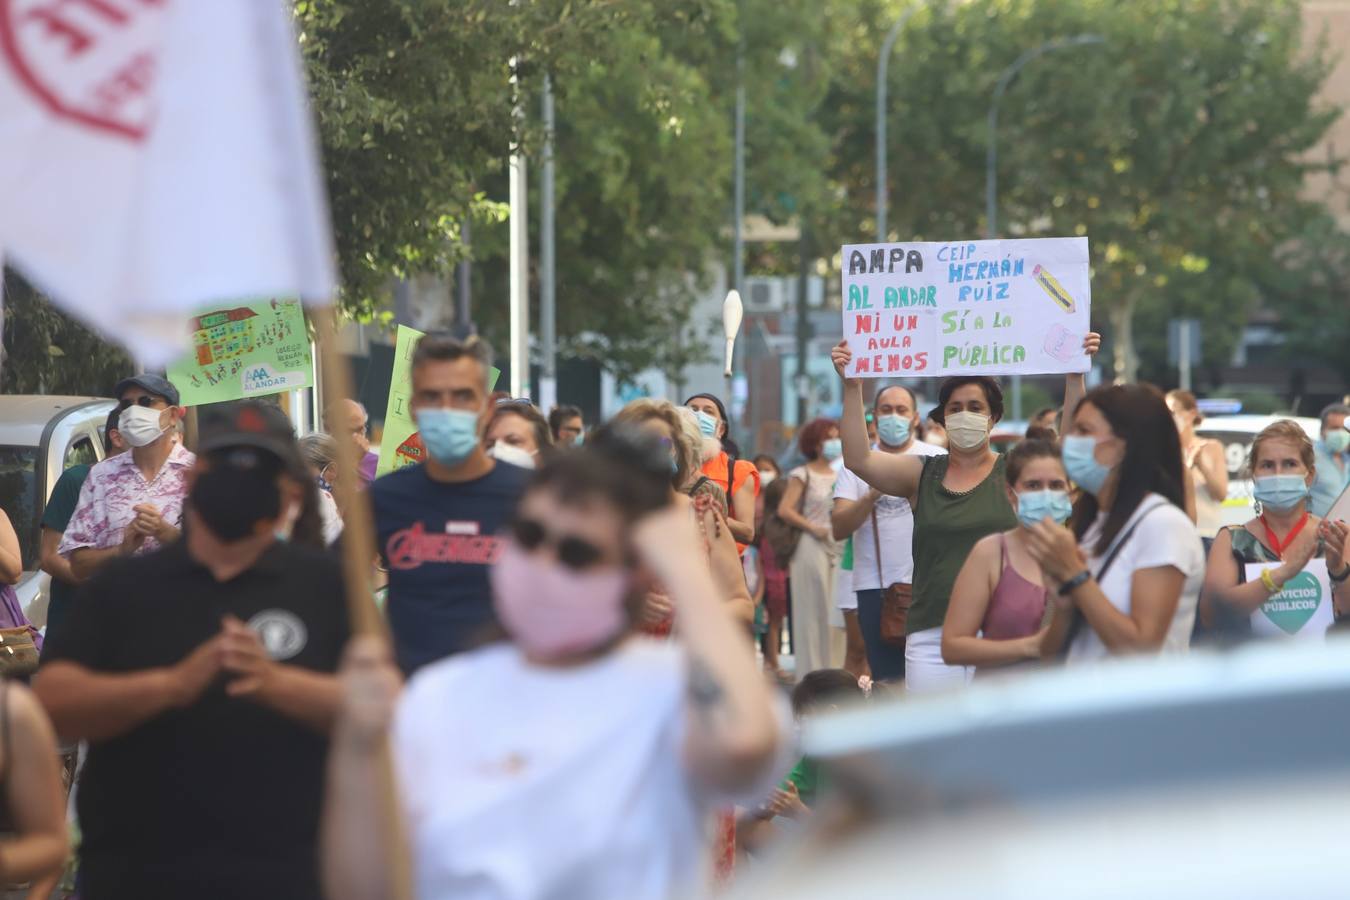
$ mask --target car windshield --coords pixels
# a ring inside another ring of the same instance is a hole
[[[0,446],[0,507],[8,516],[18,536],[22,561],[27,569],[36,568],[38,545],[38,514],[37,467],[38,449],[34,447],[12,446]]]

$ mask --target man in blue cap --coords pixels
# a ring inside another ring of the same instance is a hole
[[[118,430],[131,452],[104,460],[92,468],[82,487],[78,504],[63,535],[57,552],[69,560],[75,578],[86,580],[113,558],[146,552],[178,538],[186,489],[186,476],[196,459],[178,440],[177,425],[183,414],[178,390],[164,377],[148,372],[121,380],[114,389],[120,411]]]

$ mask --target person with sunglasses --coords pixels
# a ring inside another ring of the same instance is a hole
[[[444,334],[427,334],[416,343],[411,362],[411,411],[426,453],[421,463],[404,466],[376,480],[370,489],[378,547],[388,578],[387,612],[399,663],[409,676],[423,666],[475,646],[494,623],[487,572],[500,551],[499,531],[505,525],[530,473],[525,468],[500,462],[488,454],[482,437],[498,407],[489,397],[492,348],[476,336],[464,342]]]
[[[522,496],[491,577],[502,640],[422,669],[399,695],[399,676],[381,640],[358,638],[344,660],[345,700],[330,758],[322,862],[329,900],[384,896],[396,851],[380,821],[381,775],[376,762],[389,734],[417,897],[571,897],[600,900],[702,895],[707,887],[708,820],[719,804],[765,797],[789,763],[788,712],[758,672],[752,647],[718,598],[696,521],[670,494],[671,450],[654,435],[612,424],[593,433],[585,448],[562,451],[544,462]],[[667,588],[680,620],[675,641],[654,641],[635,634],[647,585],[657,580]]]
[[[196,457],[178,440],[178,425],[184,414],[177,388],[163,376],[147,373],[124,379],[114,387],[120,411],[117,430],[131,452],[107,458],[92,467],[80,491],[80,498],[59,543],[58,553],[68,560],[75,579],[86,580],[113,559],[148,552],[179,537],[187,477]]]

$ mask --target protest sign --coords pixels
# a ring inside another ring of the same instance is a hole
[[[1329,574],[1325,559],[1314,559],[1300,572],[1283,585],[1281,591],[1269,597],[1251,616],[1252,634],[1261,637],[1293,637],[1322,640],[1335,620]],[[1263,570],[1270,568],[1270,563],[1246,564],[1245,571],[1247,582],[1259,581]]]
[[[311,386],[313,382],[312,353],[303,311],[299,301],[271,299],[241,306],[215,308],[201,313],[189,321],[188,328],[192,351],[167,368],[167,375],[179,390],[185,406],[193,406],[268,395]]]
[[[843,334],[853,353],[849,377],[942,377],[960,374],[1036,374],[1086,372],[1090,365],[1081,345],[1090,328],[1090,292],[1087,238],[1048,238],[1041,239],[846,245],[842,248]]]
[[[401,467],[422,462],[425,456],[425,450],[409,408],[411,396],[411,358],[417,342],[425,333],[401,324],[397,329],[394,358],[376,476],[381,476]],[[490,369],[488,391],[494,390],[501,371],[494,367]]]

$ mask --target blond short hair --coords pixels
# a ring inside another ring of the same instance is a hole
[[[679,408],[667,400],[646,397],[636,399],[625,405],[613,419],[613,423],[639,426],[651,420],[659,420],[666,424],[672,432],[676,464],[676,472],[673,481],[677,488],[684,488],[698,476],[702,465],[700,451],[702,434],[692,413],[687,420]]]
[[[1298,448],[1299,456],[1309,473],[1315,473],[1315,449],[1311,440],[1302,427],[1292,420],[1284,419],[1270,424],[1256,436],[1250,447],[1246,467],[1249,476],[1255,472],[1260,446],[1266,440],[1280,440],[1289,442]]]

